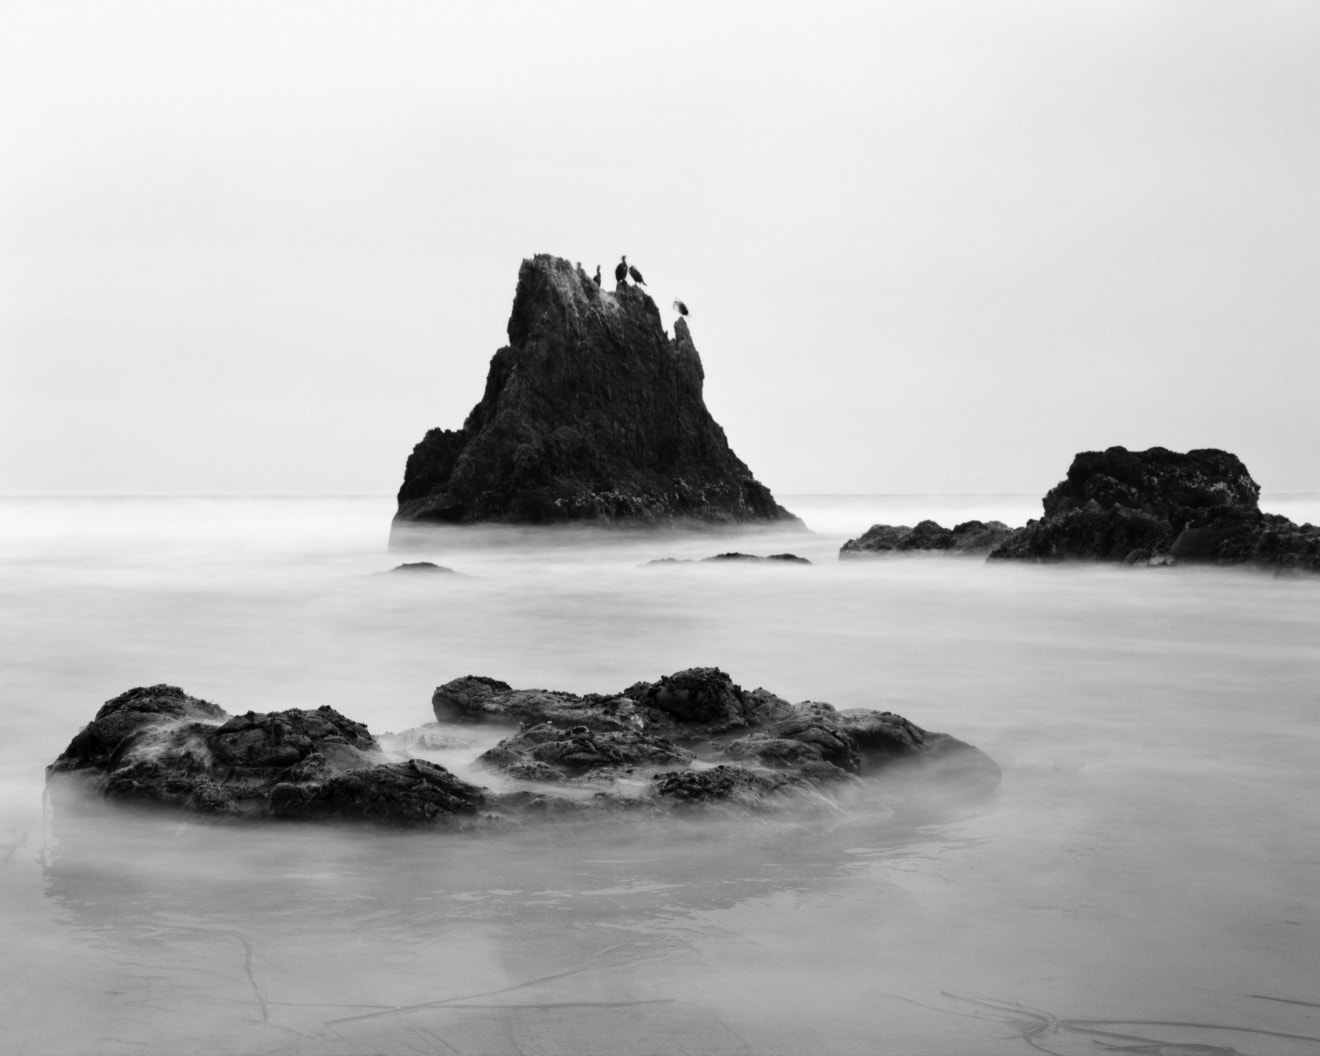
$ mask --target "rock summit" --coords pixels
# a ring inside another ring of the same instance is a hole
[[[656,304],[643,290],[623,280],[610,292],[566,260],[542,254],[522,262],[507,331],[509,343],[492,356],[484,394],[459,430],[431,428],[408,458],[394,525],[409,522],[543,524],[589,521],[641,525],[800,522],[782,507],[735,454],[702,400],[704,370],[685,318],[676,320],[672,339],[664,331]]]

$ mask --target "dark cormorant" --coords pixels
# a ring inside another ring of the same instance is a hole
[[[621,256],[621,260],[615,269],[616,283],[623,283],[626,279],[628,272],[628,267],[625,256]]]
[[[598,287],[601,286],[602,279],[601,274],[601,269],[599,265],[597,265],[593,280]]]
[[[630,265],[628,268],[628,272],[636,284],[641,285],[645,285],[644,279],[639,271],[636,267]]]
[[[673,302],[673,307],[678,311],[681,316],[686,316],[689,314],[689,310],[685,303],[682,300],[676,299]]]

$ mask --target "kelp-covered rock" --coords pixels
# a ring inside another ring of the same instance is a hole
[[[293,820],[355,820],[394,825],[460,828],[499,826],[521,817],[662,812],[716,802],[729,810],[755,804],[758,810],[832,805],[831,790],[880,776],[897,763],[939,763],[964,791],[985,792],[996,786],[1000,770],[982,752],[946,735],[930,733],[888,710],[838,710],[824,702],[791,703],[765,689],[744,690],[719,668],[698,666],[608,694],[514,689],[500,679],[468,675],[437,688],[434,709],[445,724],[386,739],[424,751],[438,744],[450,752],[464,740],[443,735],[454,723],[508,725],[514,732],[466,764],[490,775],[496,791],[473,784],[427,758],[388,757],[368,728],[327,707],[231,715],[170,685],[132,690],[107,703],[48,770],[49,779],[80,778],[108,798],[159,804],[208,815]]]
[[[1045,516],[1015,533],[990,554],[993,559],[1088,560],[1165,565],[1188,562],[1239,564],[1320,571],[1320,529],[1259,511],[1259,487],[1238,457],[1222,450],[1202,449],[1180,454],[1159,447],[1136,453],[1114,446],[1104,451],[1077,454],[1065,478],[1042,499]]]
[[[459,430],[431,429],[408,459],[398,499],[394,539],[400,542],[410,522],[465,524],[484,522],[540,524],[586,521],[646,525],[692,522],[723,524],[767,522],[800,525],[738,459],[703,402],[704,368],[685,319],[676,320],[673,339],[666,336],[656,305],[642,288],[623,282],[611,292],[597,285],[581,268],[544,253],[522,262],[508,328],[509,344],[493,355],[483,396]]]

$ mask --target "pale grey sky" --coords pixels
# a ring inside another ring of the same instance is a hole
[[[1220,446],[1239,453],[1266,491],[1320,490],[1320,355],[1320,5],[1305,2],[693,3],[187,2],[0,0],[0,493],[393,493],[411,447],[430,426],[458,427],[480,395],[490,355],[501,345],[520,260],[541,251],[609,269],[623,252],[642,269],[663,312],[681,295],[707,372],[706,402],[751,470],[776,492],[1044,492],[1080,449]]]

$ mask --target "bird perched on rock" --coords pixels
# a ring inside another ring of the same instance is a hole
[[[641,285],[645,285],[645,283],[641,273],[636,267],[629,265],[628,270],[629,274],[636,284]]]
[[[625,282],[628,272],[628,267],[625,254],[615,269],[616,282],[621,283]]]
[[[601,286],[602,278],[600,265],[597,265],[593,279],[593,280],[598,287]]]
[[[686,316],[689,314],[689,310],[685,303],[682,300],[676,299],[673,302],[673,307],[682,316]]]

